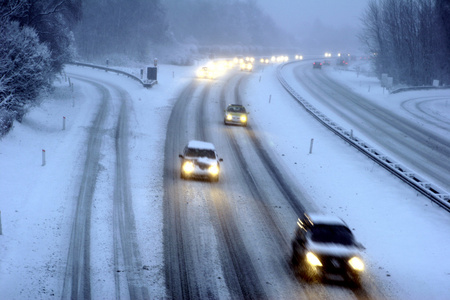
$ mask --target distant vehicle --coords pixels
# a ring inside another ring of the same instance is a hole
[[[348,61],[347,61],[344,59],[338,59],[337,61],[337,65],[340,66],[348,66]]]
[[[219,162],[223,162],[223,159],[218,157],[214,145],[211,143],[203,141],[191,140],[185,147],[182,154],[178,155],[182,159],[181,163],[180,178],[185,179],[195,178],[202,179],[208,179],[211,181],[217,182],[219,179],[220,166]]]
[[[313,69],[321,69],[322,67],[322,63],[317,61],[313,63]]]
[[[215,70],[212,69],[208,67],[202,67],[197,71],[197,75],[199,78],[203,78],[214,79],[215,77]]]
[[[324,66],[329,66],[331,64],[329,60],[324,60],[323,63]]]
[[[240,70],[243,71],[247,71],[251,72],[253,69],[253,64],[249,62],[243,62],[245,63],[241,63],[241,65]]]
[[[240,55],[240,56],[235,57],[234,59],[234,63],[236,64],[240,64],[244,63],[245,60],[243,56]]]
[[[244,106],[239,104],[229,104],[225,110],[224,123],[225,125],[232,124],[247,126],[249,112],[247,112]]]
[[[360,252],[363,246],[356,241],[351,231],[343,220],[335,216],[315,214],[306,214],[298,219],[295,235],[292,241],[292,264],[306,280],[321,279],[330,275],[338,275],[344,280],[359,285],[364,267]]]

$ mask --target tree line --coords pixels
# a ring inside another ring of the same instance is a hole
[[[235,47],[268,46],[270,41],[280,41],[283,35],[270,18],[262,13],[254,0],[224,0],[216,2],[205,0],[168,0],[163,3],[159,0],[0,0],[0,136],[4,135],[12,126],[14,120],[21,121],[24,115],[30,107],[36,104],[38,94],[43,90],[49,89],[56,74],[62,70],[64,64],[74,59],[79,59],[92,62],[127,58],[131,61],[149,62],[155,57],[172,63],[189,63],[189,58],[203,51],[208,52],[216,45],[238,45]]]
[[[371,54],[372,52],[375,72],[381,79],[381,74],[386,73],[394,79],[394,83],[416,86],[431,85],[433,80],[440,80],[441,84],[450,85],[450,0],[371,0],[362,18],[363,28],[360,38]]]
[[[50,89],[56,74],[62,70],[64,64],[74,59],[79,59],[92,62],[127,58],[131,61],[150,62],[155,57],[164,62],[186,64],[193,57],[207,53],[222,55],[275,50],[281,46],[292,47],[293,39],[276,26],[272,19],[263,13],[255,0],[223,0],[219,1],[201,0],[38,0],[0,0],[0,137],[10,129],[14,120],[21,121],[28,108],[35,104],[38,94],[44,89]],[[374,56],[375,69],[378,75],[388,73],[397,82],[413,85],[429,85],[433,79],[439,79],[442,83],[449,84],[450,30],[450,0],[372,0],[362,18],[364,26],[360,38]]]
[[[173,63],[188,63],[190,58],[202,52],[223,52],[224,49],[237,50],[253,47],[268,47],[274,44],[287,44],[289,40],[277,27],[272,19],[263,13],[254,0],[223,0],[219,1],[203,0],[167,0],[163,2],[156,0],[151,1],[145,0],[124,1],[120,0],[83,0],[83,18],[75,31],[76,45],[80,58],[92,61],[104,62],[106,58],[119,59],[125,55],[139,61],[151,61],[155,56],[162,61]]]

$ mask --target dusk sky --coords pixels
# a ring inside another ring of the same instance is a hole
[[[259,4],[263,11],[272,17],[277,24],[288,32],[298,36],[303,36],[310,40],[311,36],[325,37],[331,39],[338,37],[341,39],[348,39],[344,44],[352,44],[356,42],[356,35],[359,31],[361,27],[361,23],[360,19],[370,0],[268,0],[254,0]]]
[[[359,19],[370,1],[368,0],[276,0],[255,0],[265,12],[274,18],[279,25],[287,30],[296,31],[302,28],[305,24],[312,23],[319,19],[325,25],[335,26],[344,25],[349,25],[359,27],[360,20]]]

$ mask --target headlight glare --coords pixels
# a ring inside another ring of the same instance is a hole
[[[312,252],[308,252],[306,256],[307,258],[308,263],[313,266],[322,266],[322,264],[319,259],[318,259],[316,255],[315,256]]]
[[[359,271],[363,271],[364,269],[364,264],[362,260],[358,257],[354,256],[356,257],[353,257],[348,261],[351,267],[355,270]]]
[[[213,175],[217,175],[219,173],[219,169],[217,165],[216,165],[209,167],[209,173]]]
[[[232,115],[231,114],[227,114],[226,117],[226,119],[230,121],[231,119],[232,121]]]
[[[247,117],[244,115],[243,114],[240,118],[241,122],[245,123],[247,121]]]
[[[183,164],[183,168],[182,166],[184,172],[187,173],[192,173],[194,170],[194,165],[191,161],[187,161]]]

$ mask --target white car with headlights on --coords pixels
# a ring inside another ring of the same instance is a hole
[[[364,271],[364,263],[361,257],[361,250],[365,248],[356,241],[351,231],[343,220],[335,216],[330,215],[310,214],[306,214],[298,219],[295,235],[292,241],[292,263],[296,271],[299,271],[302,277],[307,280],[322,279],[326,277],[337,280],[338,279],[344,280],[356,285],[360,285],[361,276]]]
[[[182,159],[181,164],[180,177],[183,179],[189,179],[193,178],[202,179],[208,179],[211,181],[217,182],[219,180],[220,166],[220,162],[224,160],[218,157],[214,145],[208,142],[192,140],[184,147],[183,154],[178,155]]]
[[[229,104],[225,110],[224,123],[225,125],[232,124],[238,125],[247,126],[249,112],[247,112],[244,106],[239,104]]]

